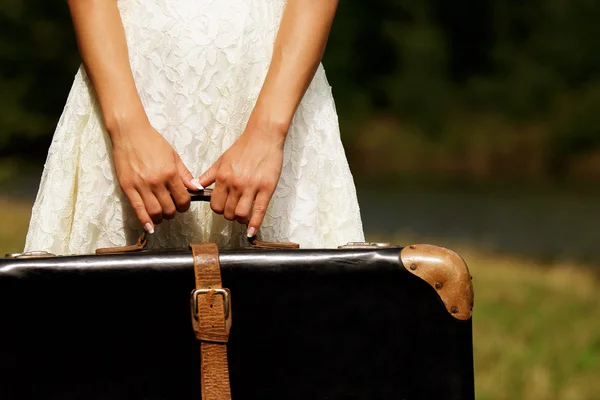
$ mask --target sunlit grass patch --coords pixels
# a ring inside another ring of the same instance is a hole
[[[6,253],[19,252],[23,250],[31,211],[31,206],[30,202],[19,202],[16,200],[5,200],[0,198],[0,256],[4,256]]]

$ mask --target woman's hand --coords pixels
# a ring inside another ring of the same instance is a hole
[[[245,131],[236,141],[199,179],[199,183],[205,187],[215,183],[211,198],[211,209],[218,214],[223,214],[226,219],[243,223],[248,223],[248,237],[254,236],[261,224],[280,177],[282,168],[285,135],[272,128],[252,126],[249,124]]]
[[[192,176],[174,150],[162,136],[151,127],[138,94],[129,63],[128,51],[125,33],[116,1],[88,1],[68,0],[74,25],[77,41],[87,74],[91,81],[99,102],[105,127],[112,141],[114,165],[119,183],[132,205],[140,222],[146,231],[153,233],[155,224],[160,223],[163,218],[173,218],[177,211],[184,212],[189,208],[190,196],[186,189],[198,190],[198,186],[192,182]]]
[[[177,211],[184,212],[188,210],[190,205],[190,195],[186,188],[193,190],[201,189],[199,185],[170,144],[148,123],[144,123],[133,129],[135,134],[118,135],[118,139],[113,134],[113,154],[114,164],[119,183],[124,193],[127,197],[144,229],[150,233],[154,233],[154,224],[158,224],[164,219],[173,219]]]
[[[244,133],[216,162],[213,166],[200,177],[200,184],[205,187],[216,182],[211,199],[211,207],[216,213],[224,214],[225,218],[245,223],[251,214],[247,235],[252,238],[260,226],[281,174],[285,138],[297,108],[315,74],[322,57],[339,0],[308,1],[304,0],[288,0],[283,14],[266,77]]]

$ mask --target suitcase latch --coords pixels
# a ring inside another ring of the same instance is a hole
[[[355,249],[376,248],[383,248],[398,247],[386,242],[350,242],[345,245],[338,246],[338,249]]]
[[[50,253],[46,251],[32,251],[28,252],[10,253],[9,253],[4,256],[7,258],[17,259],[26,258],[36,258],[55,257],[56,255],[52,253]]]

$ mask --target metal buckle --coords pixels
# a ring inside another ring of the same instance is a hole
[[[207,289],[202,288],[193,290],[191,294],[191,307],[192,317],[194,321],[198,322],[198,303],[197,296],[203,294],[207,294],[212,291],[219,294],[223,297],[224,304],[224,308],[225,320],[229,320],[231,304],[231,300],[230,299],[231,295],[230,290],[225,288]]]

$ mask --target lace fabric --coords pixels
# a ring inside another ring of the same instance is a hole
[[[119,0],[119,6],[128,43],[130,62],[139,94],[151,123],[173,146],[194,176],[200,176],[243,132],[266,75],[285,1],[273,0]],[[110,151],[110,139],[104,128],[95,95],[84,69],[79,67],[52,140],[33,210],[24,251],[44,250],[59,254],[90,254],[98,247],[120,246],[134,243],[142,229],[117,182]],[[305,248],[326,248],[364,239],[354,182],[341,141],[335,103],[324,70],[321,64],[295,115],[286,140],[282,174],[259,233],[261,240],[298,242]],[[154,234],[149,237],[148,248],[168,248],[185,247],[189,241],[213,241],[223,247],[237,247],[246,244],[243,226],[213,213],[208,203],[193,203],[190,210],[158,225]]]

